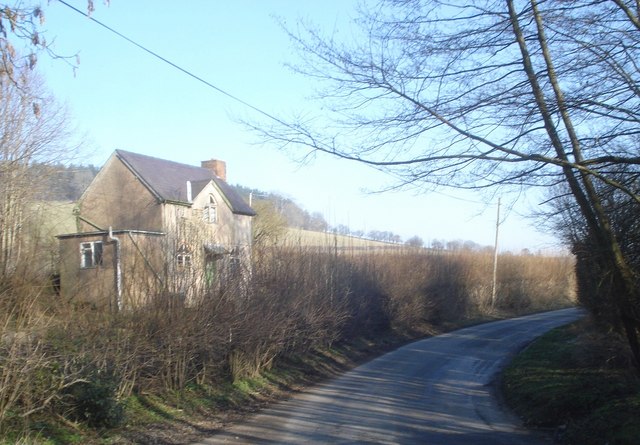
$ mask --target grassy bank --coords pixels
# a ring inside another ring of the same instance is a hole
[[[507,403],[520,415],[528,426],[547,429],[555,434],[558,443],[575,445],[604,444],[630,445],[640,443],[640,379],[633,369],[624,341],[610,333],[606,334],[597,331],[590,321],[583,321],[554,330],[538,340],[521,353],[503,373],[503,389]]]
[[[330,347],[314,349],[301,356],[283,358],[273,367],[254,377],[235,380],[221,379],[216,384],[192,382],[179,391],[166,391],[160,394],[143,392],[132,395],[121,401],[123,421],[117,428],[96,428],[79,421],[71,421],[60,416],[52,416],[50,412],[32,419],[27,430],[22,429],[19,434],[6,434],[0,441],[1,445],[18,444],[59,445],[66,444],[105,445],[109,444],[128,445],[147,443],[162,445],[191,443],[213,434],[230,423],[237,421],[273,402],[284,398],[311,385],[340,374],[360,364],[412,340],[412,336],[387,333],[374,339],[357,338]],[[413,336],[421,336],[420,332],[414,332]]]

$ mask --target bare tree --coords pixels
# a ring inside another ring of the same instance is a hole
[[[33,71],[23,68],[19,75],[14,77],[13,82],[7,81],[8,75],[0,73],[0,280],[15,273],[21,260],[34,253],[34,248],[29,253],[25,249],[26,243],[36,241],[34,237],[27,239],[26,235],[30,228],[29,224],[33,222],[34,202],[42,200],[45,193],[43,175],[47,173],[46,165],[66,161],[74,152],[74,147],[68,145],[67,115],[44,90],[41,81]],[[33,168],[34,164],[38,164],[38,169]]]
[[[360,11],[361,41],[346,45],[303,23],[291,37],[301,50],[304,62],[294,68],[326,85],[318,97],[325,102],[325,115],[269,127],[258,125],[253,127],[270,140],[289,146],[295,144],[366,164],[393,174],[404,184],[466,188],[549,186],[564,184],[587,226],[602,267],[611,278],[616,310],[640,369],[640,295],[637,271],[628,263],[598,191],[600,183],[618,190],[640,205],[637,184],[619,179],[635,172],[639,164],[640,82],[640,21],[637,2],[621,0],[564,1],[538,0],[487,0],[475,2],[424,0],[382,0],[376,8]]]
[[[253,223],[253,241],[256,246],[275,245],[287,234],[287,223],[283,215],[278,212],[272,201],[256,201],[253,206],[257,213]]]
[[[408,239],[405,243],[407,245],[413,247],[417,247],[419,248],[424,246],[424,242],[422,238],[416,235]]]
[[[47,40],[47,32],[41,28],[45,21],[45,11],[43,7],[36,3],[14,1],[0,3],[0,73],[6,76],[3,80],[13,80],[27,69],[33,69],[37,62],[39,53],[44,53],[53,58],[63,60],[75,69],[79,61],[77,54],[73,55],[60,55],[52,46],[53,39]],[[91,14],[95,9],[93,0],[87,0],[87,13]]]
[[[20,71],[25,67],[34,68],[37,59],[36,51],[40,49],[45,49],[49,46],[38,31],[38,27],[44,23],[44,15],[40,7],[26,7],[19,3],[14,5],[0,4],[0,71],[10,78],[14,77],[14,71]],[[15,37],[17,41],[25,42],[32,46],[34,51],[25,56],[21,55],[19,50],[17,51],[14,45],[11,41],[10,37]]]

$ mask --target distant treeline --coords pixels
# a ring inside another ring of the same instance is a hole
[[[372,230],[366,232],[359,229],[353,229],[346,225],[342,224],[331,226],[320,212],[310,212],[304,209],[293,200],[277,193],[267,192],[238,185],[233,186],[247,201],[254,204],[269,203],[271,208],[285,223],[288,227],[320,232],[331,232],[339,235],[350,236],[384,242],[398,244],[403,244],[402,237],[392,231]],[[416,247],[424,247],[424,242],[418,235],[408,239],[403,243]]]
[[[486,248],[471,241],[455,241],[433,240],[430,246],[426,246],[423,240],[418,236],[414,236],[404,241],[401,236],[391,231],[373,230],[366,232],[362,230],[354,229],[342,224],[332,227],[320,212],[310,212],[306,210],[293,200],[277,193],[264,191],[239,185],[231,186],[248,202],[256,203],[265,202],[269,203],[282,219],[287,227],[320,232],[331,232],[339,234],[398,244],[404,243],[413,247],[430,247],[436,249],[459,250],[482,250]],[[32,167],[33,179],[39,181],[45,185],[46,194],[45,199],[51,201],[77,201],[101,168],[93,165],[65,165],[61,164],[45,165],[36,164]]]
[[[36,164],[31,167],[33,179],[44,185],[43,190],[46,190],[45,200],[54,201],[77,201],[98,172],[100,168],[93,165],[77,165],[73,164],[67,165],[60,164],[48,165]]]
[[[60,164],[50,165],[35,164],[31,168],[34,179],[46,184],[44,188],[47,192],[45,199],[51,201],[77,201],[101,168],[91,165],[64,165]],[[232,186],[244,197],[247,202],[251,200],[264,201],[270,201],[278,210],[285,220],[288,226],[307,230],[320,231],[328,231],[329,225],[322,214],[317,212],[311,213],[305,210],[292,200],[281,195],[248,188],[240,185]]]

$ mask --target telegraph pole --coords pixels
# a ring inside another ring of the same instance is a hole
[[[496,223],[495,236],[494,248],[493,271],[492,290],[491,299],[491,307],[494,308],[496,300],[497,284],[497,274],[498,252],[499,226],[500,224],[500,208],[501,202],[500,198],[498,198]]]

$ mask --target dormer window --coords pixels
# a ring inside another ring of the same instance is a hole
[[[203,210],[203,221],[212,224],[217,222],[217,205],[213,195],[209,195],[208,202],[205,206]]]

